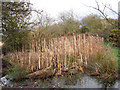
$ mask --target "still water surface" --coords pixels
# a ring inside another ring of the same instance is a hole
[[[79,75],[75,75],[77,76],[67,77],[68,76],[64,77],[54,77],[50,79],[40,80],[39,83],[40,85],[40,83],[46,85],[50,86],[53,85],[65,88],[120,88],[120,81],[118,80],[115,81],[111,83],[106,83],[103,81],[99,80],[94,77],[93,77],[86,75],[81,75],[83,76]]]

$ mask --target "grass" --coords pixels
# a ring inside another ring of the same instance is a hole
[[[99,75],[100,78],[104,80],[113,80],[119,76],[117,76],[118,74],[118,67],[119,55],[119,51],[118,53],[119,49],[116,47],[112,47],[112,44],[110,43],[105,43],[105,49],[101,51],[103,52],[98,52],[95,54],[90,56],[90,59],[88,61],[88,68],[91,72],[92,73],[96,73],[94,74]]]
[[[13,78],[14,81],[19,81],[23,80],[28,73],[29,73],[25,68],[24,66],[22,67],[18,65],[16,65],[12,67],[9,69],[9,71],[8,75]]]
[[[114,47],[112,43],[105,43],[106,46],[111,46],[112,48],[111,47],[112,54],[113,52],[115,56],[116,56],[118,64],[118,72],[120,75],[120,48],[115,46]]]

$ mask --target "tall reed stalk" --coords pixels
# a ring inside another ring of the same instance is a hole
[[[42,38],[38,33],[38,36],[37,35],[33,35],[34,38],[38,38],[38,40],[32,40],[30,44],[29,45],[29,50],[27,51],[24,46],[22,49],[22,52],[18,51],[17,50],[17,54],[13,53],[10,53],[5,56],[9,58],[10,58],[11,62],[15,62],[21,65],[22,67],[25,63],[27,67],[31,72],[43,69],[50,67],[52,67],[57,70],[59,74],[62,74],[62,71],[66,70],[68,67],[68,69],[72,67],[71,65],[72,65],[77,68],[78,67],[82,67],[84,63],[87,67],[88,61],[90,56],[96,54],[94,53],[100,52],[104,48],[103,44],[104,44],[103,38],[101,38],[97,36],[91,36],[87,34],[83,34],[77,35],[73,34],[72,36],[68,35],[68,37],[65,33],[65,35],[60,35],[60,37],[54,38],[50,38],[49,36],[49,40],[45,40],[47,39],[44,37]],[[16,61],[15,59],[16,57]],[[19,63],[18,61],[19,59]],[[81,64],[78,64],[79,63]]]

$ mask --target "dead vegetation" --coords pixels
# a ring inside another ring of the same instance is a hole
[[[83,68],[83,65],[87,67],[88,61],[90,55],[93,55],[99,51],[99,52],[103,50],[104,49],[103,44],[104,43],[103,38],[101,38],[97,36],[91,36],[87,34],[74,35],[74,33],[72,36],[68,36],[66,34],[56,38],[49,38],[49,40],[46,40],[46,38],[38,38],[38,40],[34,40],[30,43],[29,48],[29,50],[24,48],[23,48],[22,52],[18,51],[14,53],[10,53],[5,56],[9,58],[10,58],[11,62],[14,62],[21,65],[21,66],[25,65],[27,66],[26,69],[32,72],[34,72],[40,70],[45,69],[49,67],[55,69],[57,74],[57,75],[61,75],[63,70],[64,71],[65,71],[71,68],[76,68],[83,72],[84,72],[82,66]],[[39,37],[34,35],[33,37]]]

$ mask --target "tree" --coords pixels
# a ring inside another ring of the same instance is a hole
[[[80,23],[76,18],[72,11],[68,12],[62,13],[60,15],[60,23],[63,31],[66,32],[71,32],[69,33],[77,31],[80,27]]]
[[[108,17],[109,15],[106,14],[106,9],[107,9],[113,12],[116,16],[119,16],[119,13],[112,9],[110,4],[104,4],[102,3],[103,6],[103,9],[100,7],[100,5],[97,0],[95,0],[97,7],[89,6],[88,5],[84,5],[88,7],[92,8],[98,11],[101,17],[104,18],[106,21],[109,22],[111,25],[114,25],[115,27],[118,27],[118,24],[116,26],[115,23],[110,21],[109,17]],[[118,22],[117,23],[118,23]]]
[[[114,11],[109,3],[109,5],[107,4],[103,4],[102,2],[103,8],[102,10],[100,6],[100,5],[97,0],[95,0],[95,1],[97,5],[97,7],[89,6],[87,7],[90,7],[96,10],[100,13],[101,17],[102,17],[109,23],[113,26],[114,26],[114,29],[118,29],[117,28],[119,29],[116,33],[116,34],[120,35],[120,10],[117,12],[115,10]],[[109,14],[108,16],[105,11],[107,9],[113,12],[118,18],[119,19],[114,22],[111,22],[111,19],[108,18]],[[118,39],[116,43],[118,44],[116,45],[120,47],[120,37],[116,38]],[[120,3],[120,1],[118,4],[119,7]],[[113,30],[112,28],[111,30]],[[116,25],[116,23],[117,23],[117,24]]]
[[[41,14],[37,13],[37,25],[42,28],[42,27],[47,29],[52,23],[54,20],[45,12],[41,11],[42,13]]]
[[[82,26],[84,26],[89,27],[87,28],[91,31],[89,32],[94,32],[94,31],[102,29],[102,24],[101,19],[98,15],[92,14],[93,15],[89,15],[83,18],[81,21]]]
[[[21,49],[24,44],[28,43],[28,39],[29,39],[28,35],[29,31],[28,31],[30,26],[28,26],[32,23],[29,22],[31,13],[31,9],[30,4],[29,2],[2,2],[2,27],[3,41],[4,45],[3,46],[4,52],[7,48],[7,51],[12,51],[16,50]]]
[[[120,34],[119,33],[119,29],[115,29],[111,30],[111,33],[109,35],[109,40],[113,42],[114,45],[119,45],[119,40]]]
[[[86,26],[82,26],[80,32],[80,33],[84,33],[89,32],[89,30]]]

